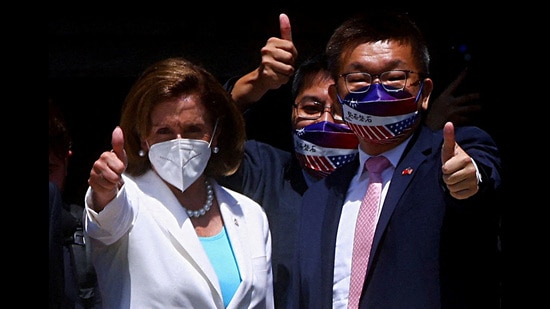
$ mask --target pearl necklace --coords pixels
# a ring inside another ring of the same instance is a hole
[[[183,207],[186,211],[189,217],[199,217],[206,214],[211,208],[211,207],[213,203],[214,194],[213,193],[213,189],[210,183],[206,180],[205,182],[207,193],[207,199],[205,205],[201,208],[197,210],[190,210],[184,207]]]

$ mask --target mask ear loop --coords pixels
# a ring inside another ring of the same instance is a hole
[[[209,142],[208,147],[210,148],[212,142],[216,132],[218,123],[219,122],[219,118],[217,118],[214,126],[210,141]],[[215,153],[217,153],[219,152],[219,148],[216,146],[211,150]]]
[[[415,99],[415,103],[417,103],[419,101],[421,94],[422,96],[424,83],[423,79],[420,83],[420,88],[418,93]]]

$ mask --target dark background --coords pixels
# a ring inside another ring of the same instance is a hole
[[[279,36],[278,14],[286,12],[291,20],[294,41],[299,53],[299,61],[323,49],[333,29],[354,11],[335,7],[310,10],[272,5],[249,12],[231,6],[217,10],[184,10],[173,7],[165,7],[163,12],[138,10],[138,13],[115,15],[108,11],[98,13],[86,10],[50,17],[48,25],[48,84],[49,96],[61,108],[67,119],[73,139],[73,156],[71,160],[67,197],[81,203],[83,194],[87,186],[86,179],[92,164],[102,151],[109,149],[111,132],[118,122],[122,102],[131,85],[146,67],[156,61],[171,56],[183,56],[200,63],[213,73],[223,83],[230,77],[248,72],[259,65],[261,48],[270,36]],[[428,12],[417,8],[403,9],[413,16],[427,37],[432,51],[432,76],[436,87],[432,99],[466,66],[470,66],[470,72],[459,93],[478,91],[483,95],[482,103],[492,115],[475,122],[496,120],[495,97],[479,83],[479,76],[490,70],[494,62],[489,51],[494,50],[491,39],[493,27],[499,27],[492,12],[492,22],[487,21],[488,14],[467,6],[458,6],[438,13]],[[289,91],[287,87],[269,94],[269,99],[256,106],[249,115],[248,129],[249,137],[267,141],[287,150],[290,133],[288,126],[290,108]],[[495,126],[482,124],[485,128],[499,136]],[[275,102],[280,102],[285,106],[273,108]]]
[[[108,8],[93,11],[85,9],[49,15],[48,24],[48,95],[62,110],[67,119],[73,140],[73,149],[65,197],[70,201],[82,204],[90,168],[101,152],[110,149],[111,132],[118,123],[121,105],[131,85],[146,67],[156,61],[171,56],[182,56],[200,63],[213,73],[222,83],[232,76],[243,74],[255,68],[260,60],[260,49],[270,36],[279,36],[278,15],[282,12],[287,13],[291,21],[294,42],[299,52],[299,61],[310,55],[322,50],[332,31],[337,25],[361,6],[368,10],[368,4],[349,2],[341,3],[335,2],[323,9],[317,4],[308,9],[288,5],[266,4],[240,7],[234,3],[220,7],[212,3],[201,8],[183,9],[187,4],[130,9],[122,14],[115,14]],[[479,91],[483,108],[482,116],[471,120],[492,134],[501,149],[506,176],[517,172],[513,163],[517,148],[512,145],[510,120],[518,116],[504,108],[510,91],[494,81],[508,74],[508,65],[514,58],[507,38],[510,30],[509,11],[502,8],[483,9],[475,5],[462,2],[443,6],[400,8],[410,13],[424,32],[432,50],[432,77],[436,87],[431,100],[455,78],[465,66],[470,66],[470,74],[458,94]],[[289,90],[287,86],[278,92],[270,93],[271,98],[251,111],[252,119],[247,125],[249,137],[266,141],[282,148],[288,149]],[[505,254],[503,260],[504,298],[511,303],[518,299],[526,300],[520,292],[527,292],[525,281],[515,279],[527,275],[514,255],[519,251],[524,257],[529,250],[523,241],[525,232],[517,222],[511,223],[507,219],[521,219],[523,215],[509,214],[509,208],[503,207],[503,246]],[[505,186],[504,202],[514,198],[509,181]],[[285,107],[273,107],[273,102],[281,102]],[[526,299],[532,299],[529,291]]]

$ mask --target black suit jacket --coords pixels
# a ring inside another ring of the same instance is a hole
[[[264,209],[269,221],[272,238],[272,263],[274,283],[274,294],[276,308],[286,308],[287,292],[292,271],[294,248],[298,233],[298,221],[302,200],[302,195],[308,188],[301,168],[294,153],[281,150],[270,145],[253,140],[248,140],[245,145],[245,153],[243,161],[236,174],[218,179],[218,183],[248,196],[260,204]]]
[[[499,294],[498,204],[497,200],[500,183],[500,160],[497,147],[489,135],[475,127],[456,128],[456,141],[475,161],[483,176],[479,193],[466,200],[457,200],[450,196],[442,179],[441,162],[442,131],[434,132],[422,126],[415,134],[404,152],[392,177],[375,234],[364,287],[359,308],[417,308],[421,309],[438,308],[498,308]],[[290,294],[291,303],[290,308],[332,308],[332,293],[336,236],[342,208],[350,182],[358,169],[358,159],[338,170],[313,186],[304,194],[295,269]],[[412,173],[401,173],[410,168]]]

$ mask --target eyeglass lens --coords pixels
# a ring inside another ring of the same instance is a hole
[[[331,114],[335,121],[339,121],[343,120],[342,117],[342,111],[341,106],[337,103],[333,104],[332,106],[328,106],[316,101],[310,100],[305,100],[300,102],[296,105],[298,117],[305,119],[314,120],[318,119],[326,111]]]
[[[387,71],[377,75],[372,75],[368,73],[363,72],[359,72],[349,73],[344,75],[345,79],[346,86],[349,91],[353,93],[362,93],[368,91],[368,90],[375,79],[378,78],[380,82],[386,91],[399,91],[403,90],[406,84],[407,78],[407,71],[392,70],[394,71]]]

